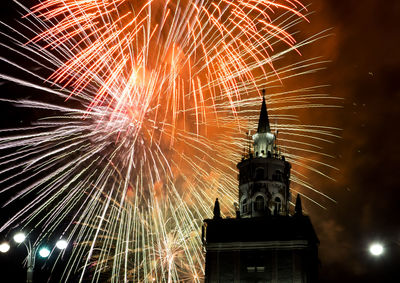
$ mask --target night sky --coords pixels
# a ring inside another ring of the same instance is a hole
[[[330,37],[312,46],[307,52],[320,56],[332,62],[326,64],[326,69],[316,75],[318,82],[329,84],[328,93],[345,99],[339,104],[344,108],[326,113],[319,111],[309,114],[308,121],[326,119],[327,123],[343,129],[340,133],[343,138],[335,140],[335,144],[329,146],[326,150],[336,157],[334,164],[341,171],[332,173],[337,182],[322,179],[317,181],[317,187],[337,200],[337,204],[329,204],[325,210],[310,204],[305,205],[306,212],[310,215],[320,240],[321,282],[400,282],[400,223],[399,219],[400,211],[400,184],[399,177],[400,151],[399,140],[400,106],[400,34],[398,21],[400,17],[400,1],[318,0],[311,3],[310,10],[317,12],[310,16],[311,24],[302,25],[304,32],[311,34],[324,29],[332,28]],[[1,273],[6,269],[22,282],[24,278],[24,270],[16,268],[22,260],[24,252],[20,250],[12,260],[0,254]],[[12,0],[1,0],[1,21],[9,22],[17,17],[11,5]],[[373,241],[380,241],[386,245],[386,253],[379,258],[372,258],[367,251],[368,244]],[[19,122],[9,122],[21,114],[2,106],[1,127]],[[12,97],[14,91],[17,93],[23,91],[17,86],[12,86],[2,81],[0,87],[1,97]],[[49,266],[39,272],[45,275],[50,272]],[[8,70],[1,69],[1,73],[7,73]]]
[[[344,107],[336,117],[337,125],[343,129],[341,141],[334,145],[340,174],[336,183],[321,184],[324,190],[332,192],[338,201],[337,205],[323,212],[312,209],[310,213],[321,241],[320,257],[322,262],[322,271],[321,278],[323,282],[344,282],[343,278],[347,278],[346,282],[399,282],[400,251],[399,198],[399,184],[398,171],[400,160],[400,148],[398,142],[400,136],[398,132],[400,92],[399,78],[400,72],[400,55],[398,51],[400,36],[396,22],[400,14],[400,1],[320,1],[321,5],[316,10],[321,24],[334,27],[334,34],[325,50],[332,62],[322,76],[332,85],[331,93],[345,98]],[[366,250],[369,242],[374,240],[381,241],[387,244],[388,253],[380,259],[371,259]]]

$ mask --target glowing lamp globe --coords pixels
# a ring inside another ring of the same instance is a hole
[[[43,258],[47,258],[50,254],[50,250],[46,248],[41,248],[39,251],[39,255]]]
[[[69,243],[65,240],[61,239],[62,240],[57,241],[56,246],[58,249],[63,250],[67,248],[68,244]]]
[[[22,232],[18,232],[20,233],[15,234],[13,238],[16,243],[21,243],[25,241],[26,237],[26,235]]]
[[[383,247],[382,245],[378,243],[374,243],[373,245],[372,243],[369,249],[370,253],[374,256],[380,256],[383,252]]]
[[[0,252],[5,253],[9,251],[10,247],[9,243],[5,242],[4,242],[0,244]]]

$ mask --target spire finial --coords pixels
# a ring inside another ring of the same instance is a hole
[[[295,206],[295,215],[302,215],[302,205],[301,201],[300,194],[297,194]]]
[[[270,126],[269,121],[266,104],[265,97],[265,90],[263,90],[263,98],[262,105],[260,113],[258,128],[257,132],[260,133],[265,133],[270,132]]]
[[[213,220],[214,219],[221,219],[220,207],[219,202],[217,197],[216,199],[213,212],[214,212]]]

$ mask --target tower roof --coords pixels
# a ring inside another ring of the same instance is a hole
[[[270,132],[270,126],[269,121],[266,104],[265,99],[265,90],[263,90],[263,98],[262,105],[260,113],[258,128],[257,132],[260,133],[265,133]]]

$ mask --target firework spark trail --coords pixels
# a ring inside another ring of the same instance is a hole
[[[163,17],[157,19],[152,5],[158,6],[152,0],[140,6],[129,3],[131,11],[122,11],[117,18],[114,14],[116,9],[130,2],[121,0],[111,1],[45,1],[32,9],[31,14],[44,21],[52,23],[51,27],[38,34],[31,42],[43,43],[44,47],[56,48],[79,37],[79,43],[68,49],[74,54],[49,78],[55,83],[62,83],[64,87],[73,86],[72,94],[81,92],[92,80],[104,77],[109,79],[101,79],[100,86],[91,106],[104,104],[105,96],[111,96],[121,102],[114,110],[118,111],[130,101],[129,97],[146,95],[154,99],[161,95],[167,98],[167,106],[178,108],[174,95],[176,87],[181,78],[180,72],[184,72],[190,60],[193,71],[198,64],[200,68],[193,75],[196,80],[188,79],[194,99],[207,82],[199,78],[204,68],[208,69],[208,81],[215,81],[232,103],[235,98],[240,100],[240,94],[237,90],[233,92],[223,88],[237,88],[237,81],[243,82],[252,78],[252,70],[256,68],[264,69],[265,61],[272,66],[272,61],[266,57],[266,49],[272,49],[271,41],[274,37],[285,42],[292,47],[295,43],[294,38],[284,30],[272,24],[267,12],[274,12],[278,7],[304,18],[301,13],[287,6],[269,1],[260,3],[249,1],[222,1],[218,4],[226,6],[218,17],[222,22],[215,17],[215,3],[206,1],[201,3],[188,1],[182,7],[177,4],[174,11],[172,3],[165,3]],[[158,78],[156,84],[160,90],[155,93],[145,91],[133,92],[130,77],[132,73],[132,67],[138,69],[133,76],[142,73],[142,79],[147,86],[148,73],[156,72]],[[115,79],[121,76],[127,82],[125,88],[129,92],[113,91],[122,85]],[[244,59],[257,63],[250,70]],[[194,38],[194,43],[190,40],[192,34],[200,34],[200,38]],[[64,14],[71,15],[60,20],[56,18]],[[187,92],[187,86],[183,86],[181,96]],[[150,56],[148,51],[151,45],[153,49]],[[233,74],[240,70],[240,75],[231,75],[233,70]],[[165,74],[165,69],[170,69],[170,74]],[[158,37],[153,37],[158,28]],[[291,5],[295,7],[294,3],[287,1]],[[202,81],[198,85],[194,81]],[[131,46],[137,47],[133,51]],[[145,112],[147,107],[142,107]]]
[[[88,273],[92,274],[92,282],[102,281],[106,277],[112,282],[199,282],[204,273],[202,248],[199,233],[202,219],[211,216],[211,206],[218,195],[224,195],[223,213],[233,213],[231,204],[236,201],[236,170],[231,162],[240,160],[243,147],[248,141],[241,132],[254,126],[258,120],[259,90],[319,70],[324,62],[317,58],[307,59],[276,69],[273,64],[287,54],[326,36],[322,32],[298,43],[288,31],[305,19],[306,8],[299,1],[190,1],[74,0],[46,0],[29,10],[17,2],[27,14],[23,28],[37,35],[30,39],[18,30],[4,24],[18,35],[14,38],[2,33],[8,40],[1,46],[52,73],[47,79],[6,58],[0,58],[5,63],[36,79],[46,82],[42,85],[0,73],[1,78],[28,87],[35,88],[66,101],[62,104],[45,102],[39,99],[1,100],[23,108],[44,110],[53,114],[26,127],[0,131],[0,182],[2,194],[15,189],[15,194],[5,205],[24,197],[33,198],[29,204],[0,227],[2,232],[16,223],[26,226],[45,228],[37,243],[60,231],[76,244],[63,275],[65,281],[79,273],[80,281],[84,281]],[[271,118],[279,120],[281,148],[294,166],[292,181],[309,200],[319,205],[313,194],[329,197],[313,187],[296,167],[329,177],[320,166],[330,169],[335,168],[325,161],[329,156],[319,144],[337,137],[337,128],[300,124],[297,116],[286,114],[298,109],[337,106],[325,103],[329,98],[315,87],[271,94],[267,98]]]

